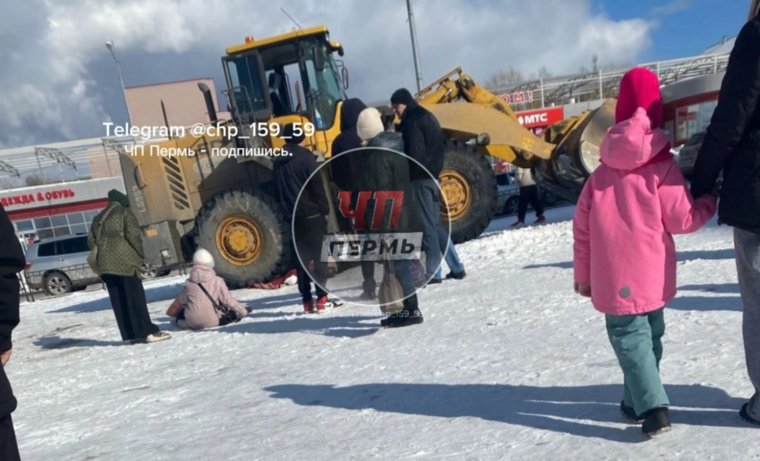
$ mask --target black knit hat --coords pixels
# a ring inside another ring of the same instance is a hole
[[[415,101],[410,91],[405,88],[400,88],[393,93],[390,100],[392,105],[399,104],[410,105]]]
[[[304,124],[298,124],[300,129],[297,136],[294,134],[296,123],[291,123],[284,126],[281,131],[280,137],[288,144],[292,144],[297,145],[301,143],[305,139],[304,130]]]
[[[129,207],[129,202],[128,198],[125,194],[120,191],[116,189],[111,189],[107,195],[109,202],[116,202],[120,204],[125,207]]]

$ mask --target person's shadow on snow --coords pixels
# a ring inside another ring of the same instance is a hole
[[[456,385],[404,383],[380,383],[348,386],[286,384],[267,387],[273,398],[288,399],[301,406],[322,406],[354,410],[373,409],[377,411],[448,418],[473,417],[585,437],[595,437],[623,443],[638,443],[646,440],[638,425],[626,425],[618,408],[623,386],[613,384],[569,387],[541,387],[520,385],[464,384]],[[694,425],[736,427],[745,427],[737,411],[744,400],[730,396],[721,389],[700,385],[665,385],[671,404],[671,419],[674,425]]]

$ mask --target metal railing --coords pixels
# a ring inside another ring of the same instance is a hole
[[[50,184],[99,178],[121,177],[121,170],[118,155],[125,145],[135,145],[135,138],[95,138],[52,144],[0,150],[0,190],[6,190],[44,184]]]
[[[545,80],[541,79],[524,82],[513,86],[489,88],[492,92],[502,95],[523,94],[530,92],[531,98],[524,98],[528,102],[511,103],[517,109],[544,107],[554,105],[560,105],[592,99],[601,99],[611,97],[615,97],[620,80],[629,67],[627,68],[558,77]],[[637,67],[647,67],[659,75],[661,85],[666,85],[673,82],[702,75],[716,73],[724,71],[728,63],[729,53],[702,55],[685,58],[639,64]]]

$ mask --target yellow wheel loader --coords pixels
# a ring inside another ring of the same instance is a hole
[[[231,119],[218,121],[208,88],[202,88],[211,122],[202,133],[195,130],[182,137],[155,144],[120,148],[120,161],[129,199],[144,233],[145,252],[150,265],[167,269],[189,260],[195,248],[202,247],[213,253],[217,272],[233,287],[242,287],[280,275],[291,265],[290,223],[285,221],[274,194],[272,179],[272,156],[283,143],[278,136],[280,127],[295,122],[305,130],[307,147],[322,159],[330,158],[332,142],[340,132],[340,116],[349,74],[338,57],[344,55],[341,44],[330,39],[327,27],[317,26],[263,39],[246,38],[244,43],[228,48],[222,60]],[[611,120],[611,104],[551,127],[543,140],[522,127],[507,104],[456,69],[421,91],[416,98],[438,118],[448,140],[440,183],[449,212],[442,206],[442,217],[451,221],[453,240],[458,243],[477,237],[485,229],[495,212],[497,189],[490,156],[532,168],[540,184],[565,198],[576,199],[583,182],[598,161],[598,142]],[[333,210],[328,230],[338,230]],[[329,184],[328,172],[323,171],[325,183]]]

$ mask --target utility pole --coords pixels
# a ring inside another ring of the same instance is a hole
[[[116,65],[121,87],[127,113],[128,122],[131,124],[131,115],[130,111],[123,78],[121,70],[120,62],[117,57],[113,41],[110,40],[105,42],[106,47],[110,53]]]
[[[412,5],[410,0],[406,0],[408,13],[408,19],[410,30],[415,71],[416,78],[417,92],[419,93],[422,87],[422,77],[421,73],[417,39]]]

